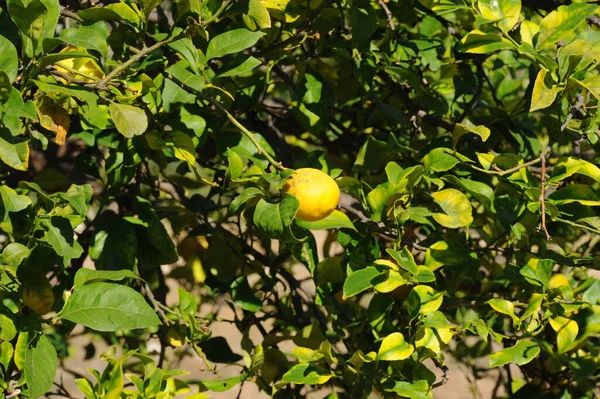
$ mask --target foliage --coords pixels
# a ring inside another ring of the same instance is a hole
[[[597,247],[600,231],[599,104],[600,21],[596,2],[496,0],[240,0],[68,2],[53,0],[11,0],[0,3],[0,246],[0,398],[39,397],[49,392],[66,397],[107,398],[169,398],[185,393],[196,399],[251,383],[274,397],[303,397],[322,388],[333,397],[361,398],[376,393],[384,397],[430,398],[446,382],[447,355],[466,365],[475,380],[490,375],[510,397],[591,398],[599,394],[600,283],[590,269],[600,269]],[[319,168],[334,178],[343,192],[339,208],[322,221],[296,221],[297,199],[280,191],[294,168]],[[103,371],[76,370],[77,394],[65,391],[62,380],[75,328],[94,345],[103,340],[110,348],[99,357],[107,363]],[[214,375],[199,381],[171,367],[186,357],[198,357]],[[227,322],[240,333],[242,352],[234,353],[223,337],[210,335],[216,322]],[[219,364],[237,364],[238,374],[224,378]],[[552,280],[554,273],[566,274],[568,285]],[[315,240],[313,230],[326,230],[325,240]],[[223,321],[223,309],[231,309],[232,319]]]

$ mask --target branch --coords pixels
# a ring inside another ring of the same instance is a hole
[[[62,7],[60,12],[62,16],[70,18],[80,23],[84,22],[83,21],[83,19],[76,13],[69,10],[65,7]]]
[[[385,0],[378,0],[379,5],[380,5],[386,14],[387,18],[387,21],[389,26],[392,31],[395,31],[395,26],[393,22],[393,15],[390,10],[387,6]]]
[[[518,171],[519,170],[538,163],[544,161],[545,163],[545,157],[550,151],[550,147],[547,147],[540,155],[539,157],[527,162],[506,170],[488,170],[484,169],[471,165],[470,165],[472,169],[485,173],[493,175],[502,176],[508,175]]]
[[[148,54],[164,46],[188,36],[192,36],[198,32],[197,25],[191,25],[178,35],[172,36],[160,41],[149,47],[145,47],[132,57],[114,69],[99,82],[87,87],[103,89],[109,81],[117,76],[130,66]],[[200,23],[199,26],[205,26],[217,20],[219,17],[229,4],[231,0],[228,0],[223,2],[218,11],[210,18]]]
[[[181,39],[187,37],[190,32],[188,30],[184,30],[181,34],[169,37],[169,38],[160,41],[149,47],[142,48],[139,52],[129,59],[122,64],[118,66],[114,69],[101,80],[94,84],[88,86],[88,87],[100,89],[104,89],[107,83],[112,79],[116,77],[120,74],[130,66],[148,54],[160,48],[165,45],[169,44],[173,42]]]
[[[541,191],[539,199],[540,203],[541,211],[541,227],[544,232],[548,241],[552,240],[548,232],[546,224],[546,217],[545,196],[545,192],[546,170],[546,154],[549,147],[547,147],[540,156],[541,164]]]

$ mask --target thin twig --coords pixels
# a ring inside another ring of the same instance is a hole
[[[150,301],[155,311],[160,317],[167,326],[171,324],[171,320],[168,319],[165,313],[156,299],[151,289],[148,284],[144,282],[143,285],[144,291],[146,296]]]
[[[552,240],[548,232],[546,224],[546,217],[545,196],[545,192],[546,170],[546,154],[549,147],[547,147],[545,151],[544,150],[540,156],[541,164],[541,191],[539,199],[540,203],[541,213],[541,228],[545,233],[547,241]]]
[[[494,175],[503,176],[514,173],[522,169],[538,163],[544,159],[545,161],[545,156],[549,153],[550,149],[548,146],[540,155],[540,156],[532,160],[509,169],[505,170],[488,170],[477,167],[473,165],[470,165],[472,169],[485,173]]]
[[[80,23],[84,22],[83,21],[83,19],[76,13],[69,10],[65,7],[62,7],[60,12],[62,16],[70,18]]]
[[[150,53],[164,46],[176,41],[195,34],[198,32],[197,26],[191,25],[186,28],[183,32],[178,35],[174,35],[170,37],[160,41],[149,47],[144,47],[136,54],[122,64],[118,66],[97,83],[89,86],[90,87],[103,89],[109,81],[117,76],[133,64]],[[218,19],[221,14],[229,4],[230,0],[223,2],[218,11],[210,18],[201,22],[200,26],[205,26]]]
[[[379,0],[378,2],[379,4],[386,14],[387,17],[387,21],[389,26],[392,31],[395,31],[395,26],[393,22],[393,15],[385,2],[385,0]]]
[[[271,165],[277,169],[277,170],[282,171],[286,169],[281,162],[277,162],[262,146],[257,139],[255,134],[250,131],[245,127],[224,107],[217,101],[209,97],[203,96],[203,98],[213,105],[226,115],[230,122],[236,126],[253,144],[256,148],[259,155],[263,155]]]

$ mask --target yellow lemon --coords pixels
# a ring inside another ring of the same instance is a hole
[[[90,57],[84,57],[82,58],[72,58],[61,60],[55,64],[57,71],[71,75],[73,75],[77,79],[83,80],[87,82],[93,82],[95,78],[101,79],[105,76],[100,66],[96,63],[94,59]],[[59,52],[61,53],[66,52],[83,51],[83,49],[73,46],[67,46]],[[74,73],[73,71],[77,71],[79,73]]]
[[[298,219],[306,221],[317,221],[325,218],[330,215],[337,206],[340,196],[339,188],[334,180],[327,174],[319,170],[311,168],[302,168],[296,170],[288,179],[283,188],[283,192],[295,196],[299,202],[299,207],[296,216]]]
[[[570,284],[568,277],[563,274],[559,273],[557,273],[552,276],[549,282],[549,286],[552,290],[561,286],[569,286]]]

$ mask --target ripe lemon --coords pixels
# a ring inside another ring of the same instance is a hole
[[[557,288],[561,286],[569,286],[570,284],[568,277],[561,273],[558,273],[553,275],[549,281],[549,287],[552,289]]]
[[[92,57],[84,57],[82,58],[75,58],[63,59],[55,64],[56,68],[59,72],[65,73],[73,76],[78,79],[88,82],[93,82],[95,78],[101,79],[105,76],[101,68]],[[59,52],[61,53],[66,52],[83,51],[83,49],[73,46],[67,46]],[[80,73],[80,74],[73,73],[74,70]]]
[[[296,216],[299,219],[305,221],[317,221],[325,218],[330,215],[337,206],[340,198],[340,193],[339,188],[334,180],[327,174],[319,170],[311,168],[302,168],[296,170],[288,179],[283,188],[283,192],[295,196],[299,202],[299,207]]]

